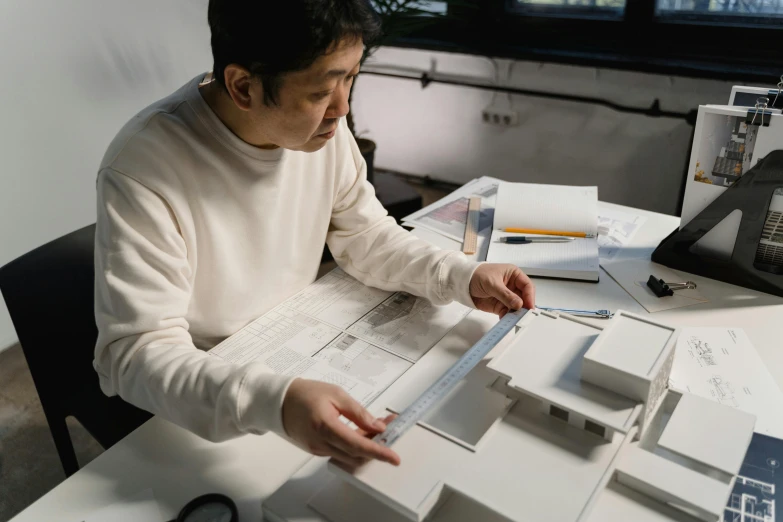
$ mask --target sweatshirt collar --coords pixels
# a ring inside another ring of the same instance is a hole
[[[189,104],[213,136],[229,148],[241,154],[257,160],[273,162],[281,161],[285,149],[281,147],[274,149],[261,149],[245,142],[231,131],[218,117],[203,98],[199,90],[199,86],[205,77],[203,73],[190,80],[186,88],[186,97]]]

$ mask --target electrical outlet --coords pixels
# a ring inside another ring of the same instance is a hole
[[[509,127],[518,125],[519,120],[518,113],[513,110],[489,106],[482,111],[482,119],[485,123],[496,126]]]

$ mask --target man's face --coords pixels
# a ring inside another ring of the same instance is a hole
[[[348,99],[354,76],[359,73],[359,64],[363,51],[363,44],[360,39],[343,41],[326,55],[320,57],[307,69],[284,75],[280,86],[277,105],[267,106],[263,104],[261,96],[254,96],[250,114],[257,129],[264,141],[291,150],[310,152],[318,151],[333,137],[340,118],[349,112]],[[262,86],[258,83],[251,88],[261,90]]]

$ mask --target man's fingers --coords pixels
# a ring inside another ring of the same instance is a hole
[[[511,284],[516,287],[517,290],[521,291],[521,295],[523,302],[523,306],[526,308],[531,309],[535,308],[535,286],[528,276],[521,270],[517,269]]]
[[[398,466],[400,462],[399,456],[392,450],[379,444],[349,428],[338,420],[335,420],[329,424],[331,432],[328,436],[328,442],[344,451],[348,454],[354,457],[368,459],[378,459]]]
[[[327,453],[333,458],[350,467],[355,468],[366,462],[366,459],[358,458],[351,455],[347,453],[343,450],[333,444],[329,444],[327,449],[324,451]]]
[[[364,408],[356,401],[345,392],[335,399],[335,405],[340,413],[348,419],[353,422],[361,429],[369,433],[377,433],[381,432],[385,429],[385,425],[382,421],[377,420]]]
[[[512,310],[519,310],[523,305],[523,299],[511,290],[501,281],[493,284],[490,292],[492,297],[497,299],[506,307]]]
[[[385,431],[385,427],[398,415],[394,414],[388,414],[385,418],[381,419],[376,419],[376,423],[380,422],[384,424],[384,429],[378,432],[372,431],[374,432],[369,433],[362,429],[356,429],[357,433],[364,437],[374,437],[378,433]]]
[[[506,314],[510,309],[497,299],[493,299],[492,306],[492,312],[502,318],[502,316]]]
[[[384,430],[378,431],[379,432],[372,431],[374,432],[369,433],[362,429],[357,429],[357,432],[361,435],[367,437],[371,437],[378,433],[379,433],[385,430],[386,426],[398,415],[394,414],[388,414],[385,418],[381,419],[376,419],[376,424],[379,422],[383,423],[384,427]]]
[[[395,413],[391,413],[385,417],[382,421],[385,425],[387,425],[393,421],[398,415]]]

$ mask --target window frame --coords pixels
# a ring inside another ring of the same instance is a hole
[[[776,84],[783,72],[783,17],[768,23],[753,24],[751,19],[733,14],[729,20],[709,16],[699,18],[656,13],[656,0],[627,0],[621,17],[601,16],[594,13],[582,17],[573,11],[553,15],[550,10],[522,8],[527,14],[521,14],[514,0],[477,0],[478,8],[450,8],[452,17],[393,42],[391,46],[453,52],[507,58],[703,78]]]

